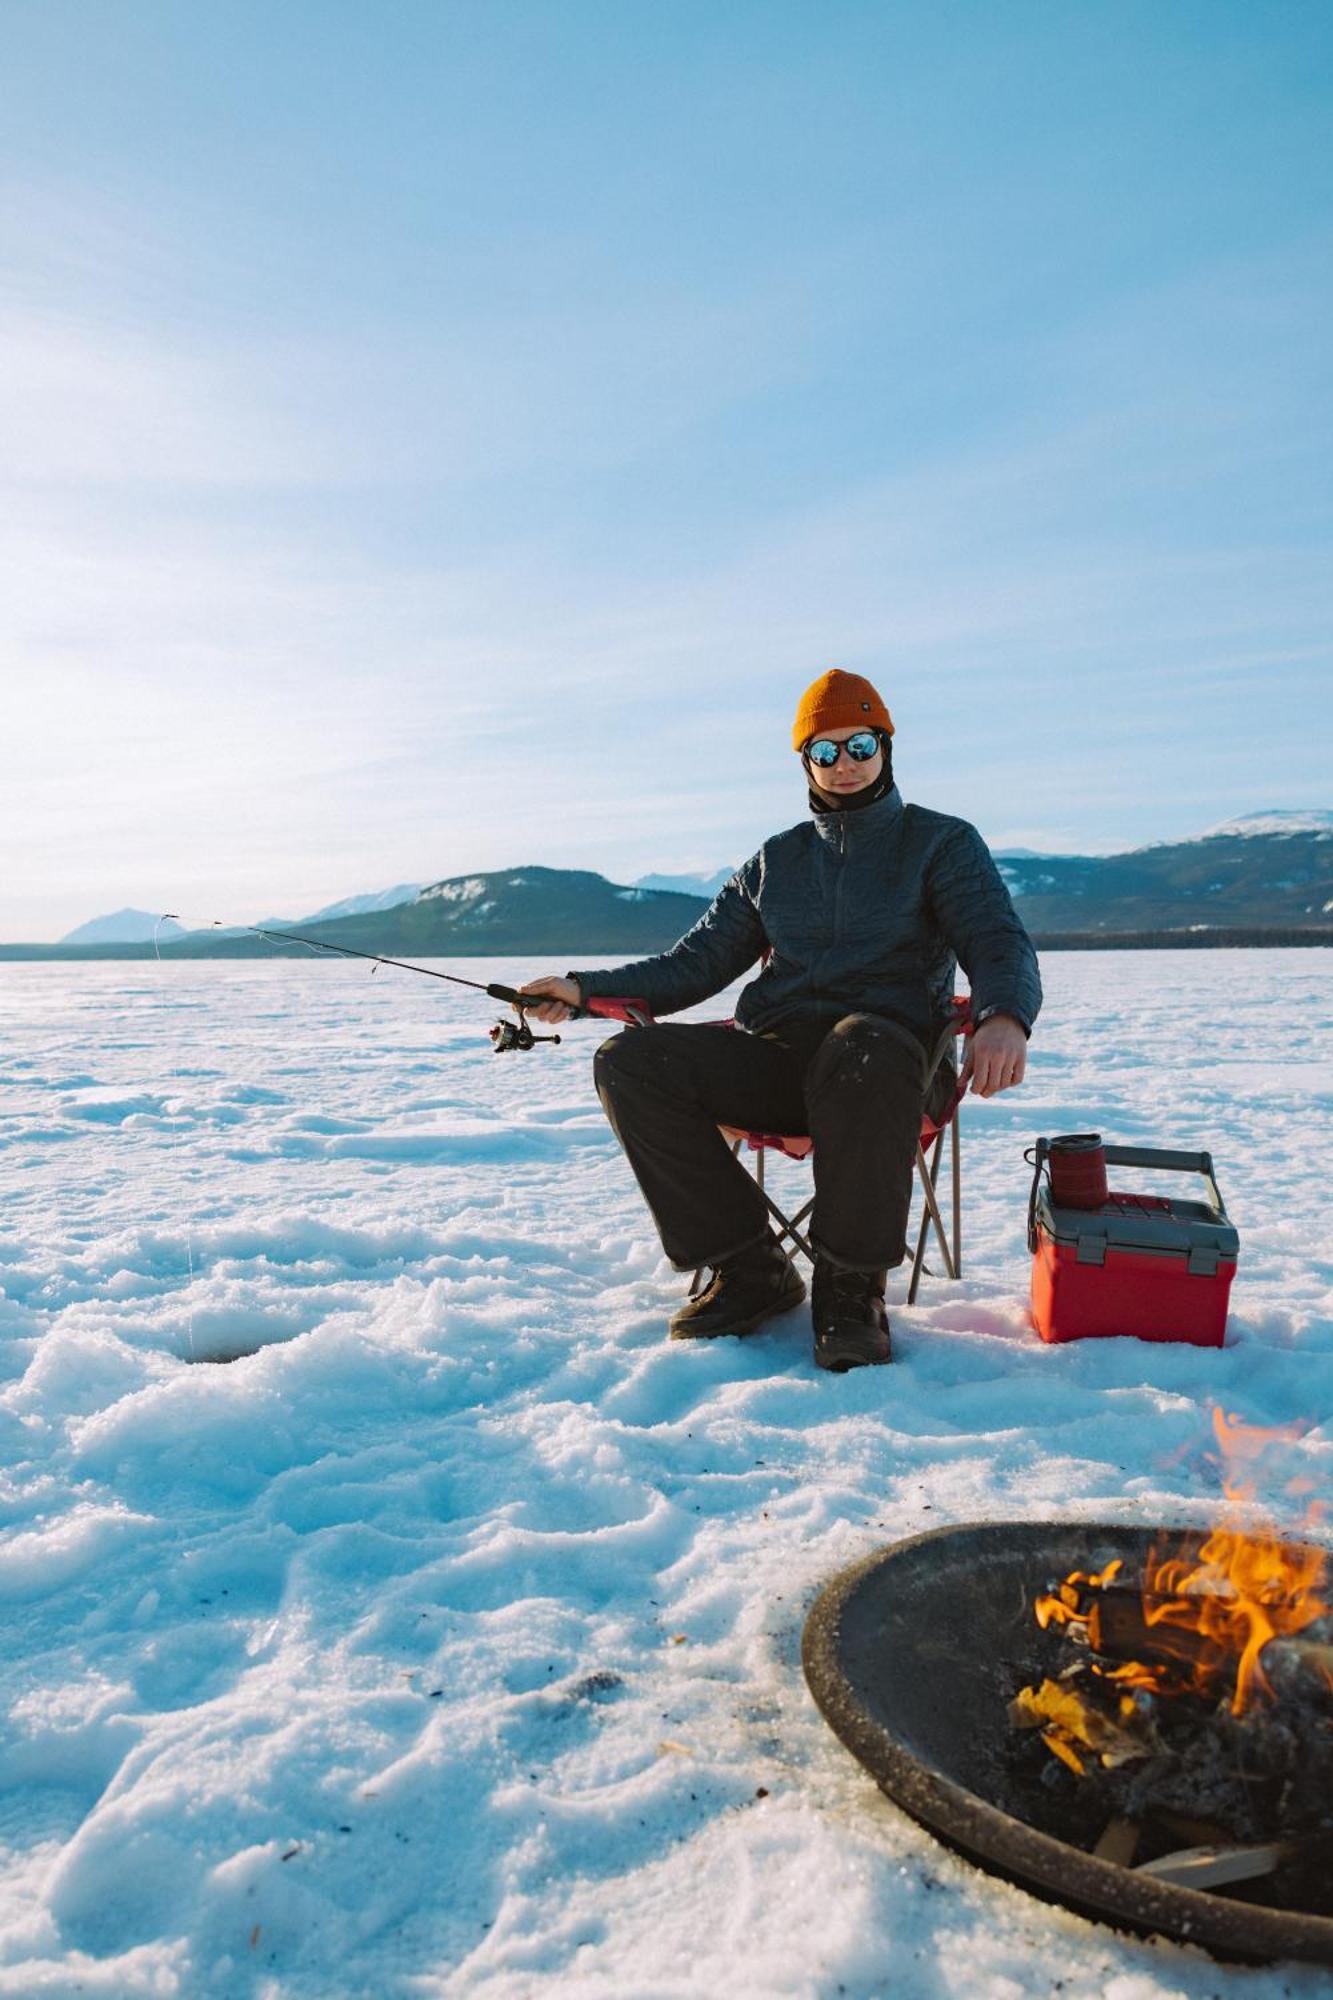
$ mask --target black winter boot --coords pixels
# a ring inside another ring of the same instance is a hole
[[[799,1305],[806,1295],[806,1286],[775,1237],[770,1235],[715,1268],[709,1284],[680,1308],[669,1323],[671,1339],[707,1338],[748,1333],[768,1319]]]
[[[840,1270],[819,1257],[814,1266],[812,1309],[814,1332],[814,1359],[819,1367],[839,1373],[861,1365],[888,1363],[892,1358],[888,1319],[884,1297],[887,1273]]]

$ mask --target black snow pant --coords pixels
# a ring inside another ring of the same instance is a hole
[[[681,1271],[716,1265],[761,1240],[771,1225],[763,1193],[719,1132],[719,1126],[812,1138],[815,1202],[809,1235],[816,1252],[838,1268],[879,1272],[903,1262],[916,1147],[924,1107],[940,1114],[950,1098],[956,1077],[948,1057],[934,1069],[918,1040],[895,1022],[864,1012],[802,1019],[760,1036],[718,1024],[666,1023],[625,1029],[598,1048],[593,1069],[599,1097],[647,1201],[668,1259]]]

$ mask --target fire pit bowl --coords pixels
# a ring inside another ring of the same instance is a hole
[[[1034,1660],[1040,1643],[1031,1606],[1049,1580],[1120,1557],[1128,1570],[1141,1568],[1163,1531],[1082,1522],[962,1525],[912,1537],[836,1575],[820,1593],[804,1626],[803,1661],[807,1683],[827,1722],[892,1800],[938,1836],[987,1868],[1067,1906],[1142,1934],[1165,1934],[1238,1960],[1304,1959],[1333,1966],[1333,1916],[1251,1900],[1248,1893],[1223,1894],[1171,1885],[1086,1851],[1033,1821],[1059,1821],[1015,1774],[1007,1709],[1022,1662]],[[1182,1531],[1172,1539],[1196,1549],[1205,1538]]]

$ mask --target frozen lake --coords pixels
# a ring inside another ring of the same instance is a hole
[[[1188,1950],[1130,1942],[997,1883],[942,1849],[886,1801],[819,1720],[798,1669],[803,1612],[833,1569],[920,1527],[991,1518],[1211,1519],[1219,1496],[1210,1406],[1293,1433],[1260,1474],[1275,1513],[1294,1520],[1293,1478],[1333,1495],[1333,1261],[1327,1215],[1332,1056],[1324,951],[1052,954],[1025,1088],[963,1113],[967,1276],[894,1307],[895,1366],[829,1378],[813,1369],[804,1309],[743,1342],[668,1345],[663,1329],[685,1282],[668,1267],[591,1088],[591,1057],[606,1027],[574,1023],[559,1048],[495,1057],[483,995],[344,962],[0,967],[0,1429],[3,1435],[0,1993],[144,1995],[524,1994],[1027,1995],[1265,1999],[1330,1993],[1333,1978],[1308,1968],[1226,1969]],[[1115,1340],[1044,1349],[1026,1324],[1025,1147],[1036,1134],[1095,1128],[1121,1142],[1211,1150],[1242,1247],[1223,1352]],[[447,969],[516,983],[547,963],[462,960]]]

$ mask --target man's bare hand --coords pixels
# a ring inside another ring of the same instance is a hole
[[[570,1018],[574,1011],[582,1005],[582,995],[577,982],[558,976],[544,976],[527,982],[517,990],[522,995],[537,995],[544,996],[534,1005],[523,1010],[544,1023],[560,1023]]]
[[[970,1038],[962,1076],[963,1087],[970,1086],[973,1093],[988,1098],[1022,1082],[1026,1067],[1027,1040],[1022,1028],[1014,1017],[1003,1014],[989,1016]]]

